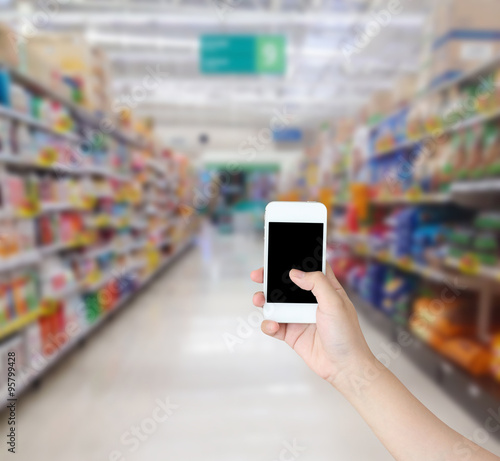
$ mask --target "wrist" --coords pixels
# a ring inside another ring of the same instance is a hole
[[[330,384],[346,397],[349,399],[354,396],[359,396],[376,380],[387,370],[375,357],[371,352],[369,352],[358,357],[347,366],[339,371],[333,379],[329,380]]]

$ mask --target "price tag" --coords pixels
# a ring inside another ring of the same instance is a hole
[[[467,254],[459,260],[458,266],[460,271],[466,274],[473,275],[477,275],[480,270],[480,264],[476,256],[471,254]]]
[[[445,362],[441,362],[441,368],[444,374],[448,375],[452,374],[453,370],[452,366],[449,363]]]
[[[110,224],[110,220],[109,216],[105,215],[100,215],[102,216],[98,216],[95,220],[95,224],[98,228],[99,227],[105,226]]]
[[[55,164],[58,158],[58,151],[53,147],[49,146],[40,150],[38,158],[38,164],[42,165],[43,166],[51,166]]]
[[[481,393],[481,389],[476,385],[474,384],[472,384],[468,386],[468,391],[471,396],[475,398],[479,397]]]
[[[414,265],[413,264],[413,263],[409,257],[402,257],[404,258],[400,258],[397,262],[397,265],[401,268],[405,270],[412,270]]]

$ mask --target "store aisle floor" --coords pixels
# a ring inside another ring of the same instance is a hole
[[[251,306],[251,295],[258,288],[248,278],[249,271],[262,263],[262,238],[239,235],[218,235],[206,227],[197,246],[184,255],[142,295],[88,341],[85,347],[77,351],[47,376],[39,390],[23,397],[18,414],[18,459],[38,461],[69,460],[99,461],[118,460],[234,461],[279,460],[283,450],[294,445],[297,449],[281,458],[320,461],[368,460],[379,461],[392,459],[356,413],[339,394],[312,373],[286,345],[263,335],[256,325],[256,311]],[[392,363],[392,368],[420,399],[448,423],[470,437],[478,425],[403,356]],[[373,349],[377,352],[387,341],[363,322],[364,330]],[[484,445],[499,452],[500,444],[491,439]]]

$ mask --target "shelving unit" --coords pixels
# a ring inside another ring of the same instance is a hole
[[[72,240],[55,240],[47,244],[38,244],[32,249],[16,253],[9,257],[0,257],[0,276],[28,268],[38,271],[47,260],[55,259],[73,267],[89,267],[91,271],[82,278],[77,277],[66,286],[49,293],[42,292],[39,306],[8,320],[0,326],[0,344],[22,334],[25,329],[67,307],[66,301],[75,298],[80,300],[81,320],[85,317],[84,327],[77,337],[71,338],[49,356],[42,347],[39,352],[46,366],[39,371],[30,366],[20,370],[20,386],[17,390],[17,397],[92,333],[112,315],[136,296],[192,243],[194,228],[178,220],[180,194],[184,194],[179,161],[175,156],[158,148],[150,133],[144,133],[140,136],[133,136],[121,130],[116,121],[116,126],[105,134],[104,156],[97,160],[81,153],[77,163],[43,162],[38,158],[23,151],[17,154],[0,152],[0,167],[20,176],[38,174],[49,175],[54,182],[71,178],[84,187],[78,196],[82,203],[74,204],[64,196],[54,201],[38,203],[25,215],[10,207],[0,211],[0,219],[12,221],[33,220],[62,213],[75,213],[81,216],[86,234]],[[34,117],[0,105],[0,119],[25,125],[35,132],[47,133],[46,140],[57,139],[60,144],[71,149],[78,148],[92,130],[99,132],[102,119],[15,69],[0,65],[0,69],[7,69],[12,81],[40,97],[60,103],[70,112],[74,126],[71,131],[61,132]],[[105,303],[99,300],[99,293],[129,278],[134,281],[119,298]],[[87,301],[94,298],[100,307],[90,315]],[[116,157],[118,149],[122,149],[122,157]],[[2,389],[0,403],[5,403]],[[135,188],[132,200],[130,188]],[[102,267],[98,261],[107,261]],[[154,213],[147,212],[154,207]]]
[[[6,107],[0,105],[0,117],[6,117],[11,119],[25,124],[38,130],[47,132],[54,136],[62,138],[71,143],[75,144],[79,143],[84,139],[79,136],[75,134],[71,133],[67,133],[56,130],[51,127],[43,122],[32,117],[21,113]]]
[[[167,258],[162,263],[155,271],[148,276],[137,290],[132,294],[120,300],[112,310],[108,311],[95,322],[86,329],[76,336],[71,338],[53,355],[46,358],[44,367],[36,372],[21,377],[16,393],[18,397],[28,390],[33,384],[39,380],[57,364],[63,360],[67,355],[86,340],[112,317],[132,301],[165,270],[173,264],[178,257],[186,251],[193,244],[193,240],[188,240],[182,244]],[[11,334],[21,329],[41,316],[44,313],[40,310],[33,313],[25,319],[12,326],[10,330],[0,330],[0,335],[8,333]],[[0,405],[5,406],[7,400],[0,398]]]
[[[432,204],[443,204],[450,203],[452,199],[450,194],[444,193],[429,193],[427,194],[421,194],[417,196],[388,197],[382,198],[375,198],[371,200],[371,203],[378,205],[392,206],[405,205]]]
[[[417,263],[409,259],[397,259],[392,257],[386,252],[378,252],[371,249],[368,242],[368,236],[364,235],[345,235],[333,232],[330,236],[330,240],[333,244],[338,243],[349,245],[352,250],[359,256],[372,258],[384,263],[394,266],[403,271],[415,274],[436,282],[445,283],[453,283],[458,286],[465,286],[469,289],[478,289],[484,286],[479,277],[448,270],[446,268],[459,269],[458,263],[454,264],[447,259],[443,267],[439,268]],[[482,276],[482,272],[476,274]]]
[[[409,140],[382,151],[377,152],[373,155],[376,157],[381,157],[385,156],[415,147],[429,139],[459,131],[477,125],[493,121],[500,117],[500,110],[493,111],[495,112],[485,114],[477,115],[448,127],[442,129],[418,139],[413,140]]]
[[[378,330],[394,343],[398,343],[401,333],[405,333],[405,347],[401,347],[403,354],[407,357],[440,386],[451,397],[461,406],[465,408],[482,425],[489,415],[488,409],[496,409],[500,400],[500,389],[497,382],[489,377],[474,377],[464,371],[452,362],[433,349],[421,339],[408,329],[395,323],[392,319],[365,301],[356,293],[348,290],[349,295],[360,314]],[[494,433],[495,437],[499,438],[500,434]],[[406,338],[410,338],[409,342]]]
[[[445,180],[443,175],[434,182],[429,161],[428,178],[415,172],[414,163],[428,140],[440,137],[447,142],[452,139],[464,139],[442,136],[457,133],[483,133],[483,125],[494,126],[497,134],[500,127],[499,91],[476,106],[476,113],[469,109],[462,114],[462,119],[448,126],[443,121],[436,123],[436,130],[430,130],[427,122],[441,113],[432,114],[425,112],[426,119],[420,120],[421,126],[427,130],[422,136],[411,138],[410,120],[405,112],[426,98],[435,97],[443,103],[425,106],[439,109],[453,107],[453,97],[464,96],[479,78],[500,69],[500,55],[488,63],[473,71],[431,89],[380,122],[368,128],[367,155],[363,160],[362,176],[352,175],[349,168],[339,169],[338,162],[332,169],[336,181],[344,181],[345,187],[340,195],[342,200],[333,195],[330,205],[334,231],[328,236],[333,255],[338,249],[338,257],[348,267],[359,267],[359,272],[350,272],[361,292],[370,290],[363,283],[370,267],[374,271],[378,268],[392,280],[416,282],[412,286],[425,287],[457,287],[474,301],[474,327],[466,338],[490,352],[494,346],[491,340],[499,335],[491,327],[497,307],[495,303],[500,293],[500,264],[485,258],[489,263],[469,257],[471,251],[467,246],[461,259],[448,256],[442,238],[424,264],[412,256],[414,249],[403,250],[395,243],[397,230],[387,219],[410,207],[414,210],[430,211],[438,215],[449,211],[450,216],[458,216],[457,221],[442,217],[443,224],[453,223],[453,229],[472,228],[472,216],[481,212],[500,209],[500,178],[484,168],[476,173],[453,171]],[[405,349],[405,353],[440,384],[452,396],[480,421],[484,422],[488,408],[496,408],[500,403],[500,383],[494,378],[492,369],[478,378],[447,358],[410,330],[410,324],[402,324],[404,315],[393,309],[394,319],[366,301],[351,289],[355,305],[393,341],[401,331],[408,333],[414,340],[412,346]],[[397,174],[398,187],[391,189],[383,179],[394,170]],[[407,308],[411,316],[414,300],[418,297],[413,287],[413,295],[409,295]],[[379,149],[390,139],[401,141],[390,147]],[[479,138],[474,145],[483,148],[484,138]],[[443,144],[435,144],[437,156]],[[396,168],[402,165],[406,168],[403,174]],[[353,225],[354,216],[363,216]],[[345,195],[350,195],[350,203],[345,203]],[[434,156],[432,166],[440,165]],[[391,254],[406,254],[398,259]],[[342,145],[349,146],[351,141],[344,141]],[[339,159],[342,151],[339,147]]]

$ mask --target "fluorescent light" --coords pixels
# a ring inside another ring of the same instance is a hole
[[[191,9],[189,13],[179,13],[179,8],[170,11],[165,9],[151,12],[144,12],[144,5],[137,2],[137,6],[143,8],[135,11],[126,11],[120,10],[120,3],[113,3],[113,10],[83,11],[77,11],[69,12],[61,11],[51,16],[51,24],[67,26],[71,26],[88,23],[95,26],[126,25],[180,25],[221,26],[220,16],[215,8]],[[349,27],[372,19],[371,14],[348,13],[292,12],[261,10],[242,10],[230,7],[226,12],[226,22],[234,27],[245,26],[255,26],[260,28],[264,26],[286,27],[311,25],[317,27]],[[425,14],[415,13],[403,13],[393,17],[390,27],[413,28],[421,27],[425,18]],[[16,12],[8,13],[8,19],[23,19],[22,15]],[[98,8],[100,2],[96,2],[93,7]],[[129,6],[122,5],[129,10]]]

